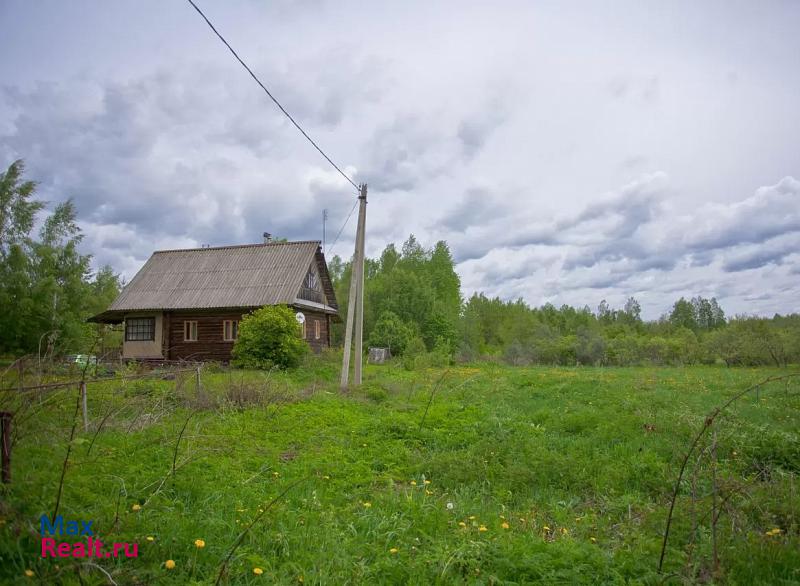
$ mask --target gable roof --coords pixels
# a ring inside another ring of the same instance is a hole
[[[332,285],[319,241],[299,241],[176,250],[156,251],[123,290],[107,311],[93,317],[89,321],[105,321],[131,311],[232,308],[252,308],[268,305],[295,303],[302,281],[313,262],[317,263],[322,285],[330,308],[338,310]]]

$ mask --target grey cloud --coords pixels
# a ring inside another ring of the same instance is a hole
[[[691,250],[719,249],[742,243],[761,243],[769,239],[783,234],[800,231],[800,181],[792,177],[785,177],[776,185],[759,188],[754,195],[742,201],[731,204],[715,204],[702,207],[695,213],[696,219],[692,223],[692,230],[685,235],[686,246]]]

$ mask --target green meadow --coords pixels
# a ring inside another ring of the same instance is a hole
[[[220,584],[660,584],[665,583],[800,584],[800,379],[776,382],[744,397],[720,415],[698,446],[681,485],[662,573],[657,567],[669,504],[682,459],[709,412],[742,389],[785,370],[708,367],[672,368],[510,367],[488,364],[407,370],[400,365],[367,366],[364,385],[345,394],[338,390],[338,364],[334,354],[289,374],[205,369],[199,390],[192,373],[155,379],[88,383],[89,430],[84,432],[75,388],[3,399],[21,415],[15,419],[12,483],[0,488],[0,582],[12,584],[212,584],[230,553]],[[53,513],[61,486],[58,512],[66,519],[93,521],[94,534],[104,542],[137,543],[139,557],[42,559],[39,517]]]

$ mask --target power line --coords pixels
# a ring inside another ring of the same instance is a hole
[[[239,56],[227,41],[218,31],[202,11],[193,0],[187,0],[191,5],[200,15],[211,29],[229,50],[237,60],[277,106],[283,113],[302,134],[316,149],[352,186],[358,190],[360,188],[346,175],[303,129],[294,119],[259,79],[245,62]]]
[[[340,236],[342,232],[346,226],[355,209],[359,202],[359,200],[357,199],[340,229],[339,230],[335,239],[329,250],[329,254],[332,255],[334,247],[338,241]]]

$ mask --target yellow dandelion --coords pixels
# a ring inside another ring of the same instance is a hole
[[[298,576],[297,580],[299,583],[303,583],[304,581],[304,579],[302,575],[300,576]]]
[[[411,486],[416,486],[417,484],[418,483],[414,480],[413,479],[410,483]]]
[[[501,525],[502,528],[505,529],[509,529],[510,527],[510,526],[507,522],[503,522]]]
[[[470,520],[474,520],[477,518],[473,515],[472,515],[470,516],[469,517]]]
[[[543,525],[543,530],[549,532],[551,530],[550,527],[545,525],[544,527]]]
[[[133,512],[134,511],[138,511],[141,510],[141,506],[137,503],[134,503],[131,508]]]
[[[398,549],[393,547],[394,548],[390,548],[389,551],[392,554],[397,554],[399,550]]]
[[[564,536],[565,535],[568,533],[568,529],[564,527],[561,528],[561,532]]]
[[[362,503],[365,508],[370,508],[372,506],[371,502],[364,502]]]
[[[466,523],[462,521],[461,523],[460,521],[458,525],[463,528],[467,527],[466,526]]]
[[[170,559],[165,562],[165,568],[169,570],[170,570],[174,569],[176,565],[175,562],[171,559]]]
[[[258,567],[254,567],[253,570],[253,574],[258,575],[262,575],[264,570]]]
[[[195,547],[199,549],[201,549],[205,547],[205,541],[201,539],[196,539],[194,542]]]
[[[432,495],[434,494],[433,491],[431,491],[427,489],[425,491],[426,496],[427,495]]]
[[[424,484],[427,485],[431,484],[431,481],[426,479],[425,481],[424,479]]]
[[[153,542],[155,538],[152,536],[147,536],[146,539],[147,541],[152,542]]]
[[[273,474],[274,477],[276,477],[280,476],[280,473],[278,471],[274,471]]]
[[[487,527],[483,525],[480,525],[478,530],[481,532],[485,532],[488,531]]]
[[[594,537],[590,537],[590,540],[592,543],[596,543],[597,539]]]
[[[328,480],[330,479],[330,476],[328,475],[323,475],[323,479]]]
[[[36,574],[30,569],[26,569],[24,573],[27,577],[32,577]]]

